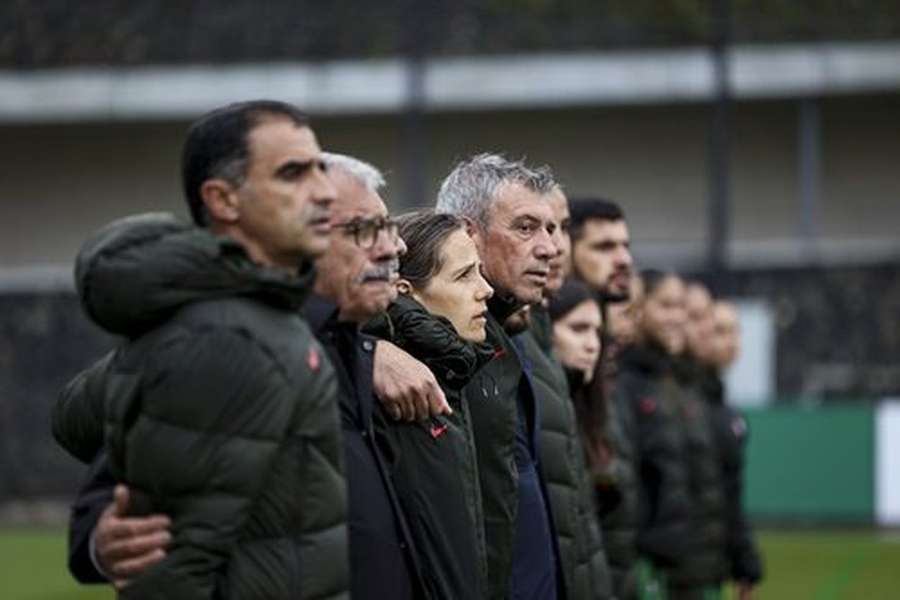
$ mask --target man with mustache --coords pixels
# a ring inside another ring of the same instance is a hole
[[[326,353],[336,372],[349,502],[350,590],[353,598],[420,598],[421,586],[412,543],[372,429],[373,380],[376,340],[360,333],[358,326],[384,310],[394,297],[398,255],[406,250],[378,192],[385,180],[374,167],[350,157],[322,152],[321,158],[335,192],[330,214],[325,214],[330,233],[328,252],[317,259],[314,294],[304,303],[303,314]],[[167,518],[162,515],[143,518],[123,517],[124,508],[114,504],[97,517],[108,501],[103,496],[87,495],[75,504],[83,509],[73,513],[70,567],[80,581],[104,581],[102,572],[134,578],[164,556],[169,536]]]
[[[322,153],[337,193],[332,208],[330,250],[316,262],[317,274],[314,293],[302,311],[336,367],[340,388],[339,394],[348,486],[351,582],[352,598],[420,598],[422,588],[411,538],[388,472],[387,461],[380,451],[372,423],[376,340],[360,332],[360,326],[383,312],[395,297],[399,255],[405,252],[405,246],[378,190],[385,185],[382,174],[369,164],[348,156]]]

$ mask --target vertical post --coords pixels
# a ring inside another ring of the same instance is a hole
[[[816,252],[816,244],[818,236],[820,204],[821,200],[821,121],[819,105],[815,99],[808,98],[800,100],[798,118],[798,167],[800,196],[797,219],[797,232],[807,259],[814,259]]]
[[[709,162],[708,237],[706,267],[711,283],[715,285],[719,281],[727,268],[727,253],[730,234],[730,189],[729,170],[731,97],[729,83],[729,59],[728,54],[731,35],[731,21],[730,0],[715,0],[712,4],[711,48],[714,92],[709,147]]]
[[[407,209],[427,204],[426,191],[426,158],[427,146],[425,130],[425,85],[426,67],[425,63],[428,16],[421,1],[409,0],[406,12],[407,17],[405,26],[406,44],[406,104],[403,115],[406,182],[404,205]]]

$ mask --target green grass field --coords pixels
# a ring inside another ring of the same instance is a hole
[[[756,597],[761,600],[884,600],[900,598],[900,533],[889,534],[868,532],[803,532],[791,531],[786,533],[762,532],[759,537],[765,557],[768,578]],[[65,568],[65,533],[60,530],[0,529],[0,562],[3,566],[2,598],[13,600],[111,600],[115,595],[106,586],[80,586],[72,580]],[[724,598],[731,598],[730,591]]]

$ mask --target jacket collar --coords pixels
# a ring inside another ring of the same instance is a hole
[[[407,296],[399,296],[388,309],[387,318],[394,342],[429,367],[442,384],[454,389],[460,389],[473,377],[476,372],[494,356],[494,349],[490,344],[469,342],[461,338],[448,320],[431,314],[418,302]]]
[[[312,261],[301,261],[293,274],[262,267],[251,261],[244,249],[237,241],[182,222],[167,213],[151,213],[121,219],[102,229],[84,243],[76,260],[76,286],[86,312],[99,325],[112,333],[135,336],[163,322],[182,306],[196,302],[232,297],[246,297],[287,310],[299,310],[310,289],[315,275]]]
[[[503,324],[509,316],[524,305],[510,293],[503,293],[498,290],[487,302],[488,311],[499,323]]]
[[[304,304],[302,311],[304,317],[315,334],[317,334],[324,329],[329,322],[337,322],[339,308],[335,302],[330,299],[316,293],[311,293]]]

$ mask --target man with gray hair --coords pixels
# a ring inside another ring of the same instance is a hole
[[[540,416],[529,373],[529,366],[518,344],[504,332],[503,322],[522,305],[540,302],[548,277],[550,260],[560,252],[553,240],[556,224],[547,196],[556,186],[548,170],[528,168],[524,163],[493,154],[480,154],[457,165],[441,186],[435,210],[463,217],[479,252],[486,279],[496,292],[489,302],[488,341],[496,346],[496,356],[465,389],[475,440],[484,513],[491,598],[550,599],[565,595],[563,579],[559,573],[558,551],[544,483],[538,464],[537,436]]]

